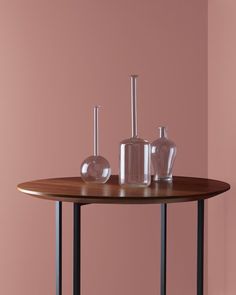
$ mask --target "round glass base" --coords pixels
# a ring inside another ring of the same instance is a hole
[[[101,156],[91,156],[87,158],[82,162],[80,170],[82,179],[87,183],[106,183],[110,177],[111,174],[111,170],[109,162],[103,157]]]

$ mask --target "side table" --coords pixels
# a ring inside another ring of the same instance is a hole
[[[204,200],[211,197],[218,195],[230,189],[230,185],[224,182],[214,180],[199,178],[175,176],[172,182],[152,182],[151,186],[144,188],[121,187],[118,183],[118,176],[114,174],[106,184],[85,184],[80,177],[73,177],[38,180],[23,183],[18,185],[18,190],[24,193],[43,199],[52,200],[56,202],[56,295],[62,295],[62,202],[72,202],[74,207],[73,227],[73,295],[81,295],[81,278],[80,274],[81,268],[81,250],[80,246],[81,226],[81,206],[89,204],[161,204],[161,261],[160,266],[161,270],[160,287],[160,295],[166,295],[166,263],[167,255],[166,251],[167,241],[167,204],[180,202],[197,201],[197,287],[197,295],[203,295],[204,291]]]

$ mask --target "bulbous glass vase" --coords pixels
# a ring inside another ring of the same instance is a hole
[[[106,183],[109,178],[111,174],[111,170],[109,162],[103,157],[101,156],[96,156],[92,155],[85,159],[81,165],[81,176],[84,181],[88,183]]]
[[[106,183],[110,177],[111,173],[111,168],[109,163],[108,160],[103,157],[104,156],[99,155],[98,140],[98,112],[99,106],[95,106],[93,111],[94,125],[94,142],[93,147],[94,151],[93,155],[90,156],[85,159],[82,163],[80,169],[81,178],[87,183]]]

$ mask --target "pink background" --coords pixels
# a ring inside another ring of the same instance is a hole
[[[179,146],[174,174],[184,175],[207,176],[207,167],[209,177],[225,180],[232,184],[232,190],[223,198],[217,198],[208,203],[207,271],[209,295],[233,295],[236,289],[234,276],[235,254],[234,174],[235,86],[235,3],[231,0],[202,0],[114,1],[78,0],[56,1],[2,0],[0,4],[0,129],[1,138],[0,153],[1,174],[0,197],[0,294],[10,295],[15,294],[30,295],[55,294],[54,255],[54,203],[31,198],[16,191],[16,184],[26,180],[50,177],[79,175],[80,162],[92,152],[92,106],[98,103],[102,105],[101,116],[101,153],[111,161],[113,173],[117,173],[119,141],[130,135],[130,119],[129,100],[130,94],[129,73],[138,73],[139,135],[151,141],[157,137],[157,126],[167,124],[170,136]],[[114,206],[92,205],[82,209],[82,295],[159,294],[159,282],[160,226],[159,206]],[[184,295],[195,294],[196,274],[196,205],[190,204],[169,205],[168,231],[168,295]],[[71,294],[71,235],[72,207],[67,203],[64,207],[63,289],[66,294]],[[209,69],[207,78],[207,44],[209,51]],[[209,34],[207,43],[207,10],[209,21]],[[207,79],[209,91],[207,98]]]
[[[231,191],[226,194],[224,198],[215,198],[213,202],[209,202],[208,213],[208,239],[209,243],[208,254],[209,295],[232,295],[236,293],[235,273],[236,257],[236,234],[235,227],[236,225],[235,212],[236,201],[235,196],[236,192],[235,187],[235,168],[236,162],[235,153],[236,149],[235,132],[236,121],[235,110],[236,82],[235,84],[236,70],[236,58],[235,54],[236,48],[235,36],[236,20],[236,2],[231,0],[209,0],[209,63],[209,88],[208,103],[209,115],[208,119],[209,125],[209,135],[208,146],[209,164],[208,171],[210,177],[219,178],[228,181],[231,185]]]

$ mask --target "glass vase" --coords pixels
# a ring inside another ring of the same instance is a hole
[[[95,106],[94,109],[94,154],[88,157],[82,162],[80,170],[82,179],[87,183],[106,183],[110,177],[111,173],[111,169],[108,160],[103,157],[104,156],[99,155],[98,144],[98,112],[99,106]]]
[[[165,127],[159,127],[159,133],[160,137],[151,144],[151,158],[152,166],[154,174],[154,181],[161,181],[159,180],[171,181],[172,179],[172,174],[174,162],[176,155],[176,150],[177,152],[176,146],[174,142],[168,139],[167,135],[167,131]]]
[[[121,141],[120,146],[120,156],[119,160],[120,164],[119,169],[119,181],[120,185],[127,186],[144,187],[150,185],[151,181],[150,168],[150,146],[149,142],[145,140],[138,137],[137,126],[137,100],[136,93],[137,75],[131,75],[131,107],[132,137]]]

